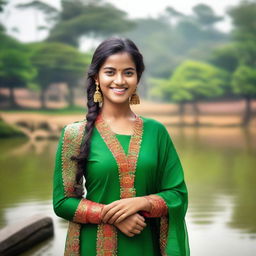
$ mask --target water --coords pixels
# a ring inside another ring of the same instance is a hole
[[[187,222],[192,256],[230,256],[251,256],[256,255],[256,191],[255,187],[256,175],[256,131],[237,128],[183,128],[169,127],[170,133],[182,162],[189,191],[189,207],[187,217]],[[53,213],[51,201],[52,191],[52,179],[55,153],[57,141],[28,141],[21,139],[0,140],[0,162],[1,166],[0,175],[1,184],[0,189],[0,227],[14,223],[37,213],[42,213],[54,218],[55,236],[38,245],[22,255],[63,255],[67,225],[66,221],[59,218]]]

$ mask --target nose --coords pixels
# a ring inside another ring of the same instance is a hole
[[[118,85],[123,85],[125,83],[123,75],[121,73],[117,73],[114,80],[114,83]]]

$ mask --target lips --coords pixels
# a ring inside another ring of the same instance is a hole
[[[121,87],[122,88],[114,87],[110,87],[110,89],[112,89],[122,91],[127,89],[129,88],[125,88]]]
[[[111,91],[112,89],[115,94],[120,94],[118,95],[125,93],[125,91],[129,88],[124,88],[110,87]]]

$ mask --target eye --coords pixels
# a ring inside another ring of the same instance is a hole
[[[115,73],[113,71],[109,70],[110,71],[106,71],[105,74],[109,75],[113,75]]]
[[[130,71],[126,71],[125,74],[129,76],[131,76],[135,73],[131,71]]]

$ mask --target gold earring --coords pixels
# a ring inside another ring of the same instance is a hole
[[[136,95],[136,89],[138,88],[136,88],[134,93],[132,95],[129,102],[131,105],[140,104],[140,99],[138,95],[137,93]]]
[[[95,104],[97,102],[99,102],[99,103],[103,101],[101,92],[99,90],[99,85],[96,81],[95,85],[96,83],[96,90],[94,94],[94,100]]]

